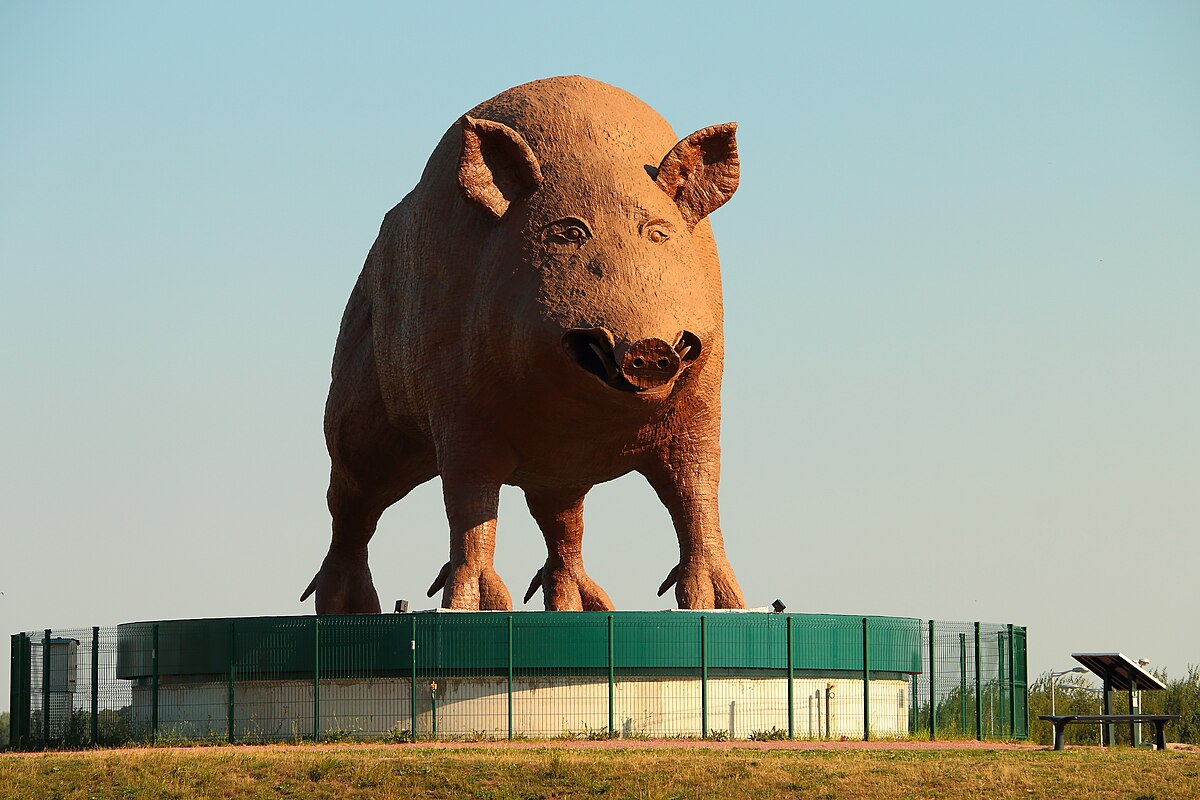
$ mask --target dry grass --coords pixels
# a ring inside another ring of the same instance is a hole
[[[121,798],[125,800],[180,798],[489,798],[745,798],[783,797],[868,799],[889,798],[1120,798],[1132,800],[1200,797],[1200,753],[1076,748],[1060,754],[1042,750],[767,749],[565,748],[553,745],[528,748],[431,748],[409,745],[346,748],[333,745],[321,747],[146,749],[0,756],[0,798]]]

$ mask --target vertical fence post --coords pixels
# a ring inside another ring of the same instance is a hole
[[[786,620],[787,674],[788,739],[794,739],[794,674],[793,651],[793,617],[789,614]]]
[[[235,687],[236,651],[236,621],[231,620],[229,626],[228,654],[227,711],[227,739],[230,744],[234,743],[236,739],[235,726],[235,715],[236,691]]]
[[[514,739],[513,712],[513,659],[514,653],[513,630],[513,616],[509,614],[507,620],[508,642],[508,666],[507,699],[508,737],[510,741]]]
[[[21,633],[10,636],[11,654],[10,685],[10,747],[25,747],[29,724],[30,671],[27,642],[28,637]]]
[[[314,615],[313,620],[313,741],[320,742],[320,632],[319,615]]]
[[[1022,702],[1024,709],[1024,719],[1025,721],[1024,738],[1029,738],[1030,734],[1029,704],[1028,689],[1029,674],[1028,669],[1028,643],[1027,628],[1022,627],[1022,673],[1025,677],[1025,689],[1023,695]]]
[[[159,646],[159,623],[154,623],[152,630],[152,696],[151,719],[151,744],[156,742],[159,721],[159,697],[160,675]]]
[[[50,647],[51,629],[45,629],[44,633],[41,666],[42,670],[42,719],[41,723],[42,731],[42,747],[47,747],[49,743],[50,725],[50,672],[49,668],[50,658]]]
[[[967,729],[967,677],[966,638],[965,634],[959,633],[960,655],[960,695],[959,699],[960,711],[960,735],[966,735]]]
[[[863,741],[869,740],[870,726],[870,699],[869,695],[870,689],[869,646],[869,632],[868,617],[862,617],[862,672],[863,694]]]
[[[929,652],[929,686],[930,700],[929,733],[931,741],[936,739],[937,719],[936,665],[935,626],[935,622],[931,618],[928,622]]]
[[[9,743],[10,747],[18,741],[19,731],[19,725],[18,719],[20,674],[19,669],[19,640],[17,634],[11,634],[10,639],[10,688],[9,707],[10,711],[9,734]]]
[[[1014,626],[1011,623],[1007,625],[1008,642],[1009,690],[1010,708],[1009,721],[1009,738],[1015,738],[1016,732],[1016,715],[1015,672],[1014,637],[1013,630]]]
[[[90,740],[93,746],[98,745],[98,706],[99,684],[99,626],[92,626],[91,656],[91,706],[90,729]]]
[[[706,616],[702,614],[700,618],[700,651],[701,673],[701,732],[702,738],[706,739],[708,732],[708,722],[707,718],[708,704],[707,663],[706,620]]]
[[[20,701],[19,688],[21,684],[20,661],[20,645],[19,634],[11,634],[10,639],[10,696],[9,705],[10,711],[9,746],[13,746],[20,742],[20,725],[19,716]]]
[[[20,708],[22,716],[22,727],[23,745],[27,748],[32,746],[32,699],[33,679],[32,664],[33,638],[28,634],[22,636],[23,692],[22,704]]]
[[[976,724],[976,740],[983,741],[982,691],[982,669],[980,624],[977,620],[974,625],[975,686]]]
[[[607,618],[607,644],[608,676],[608,736],[613,739],[615,733],[614,724],[614,680],[615,676],[614,665],[614,643],[613,639],[614,627],[614,616],[610,613]]]
[[[1001,630],[997,635],[997,656],[998,660],[997,671],[997,711],[1000,716],[1000,729],[1002,733],[1005,728],[1005,718],[1008,714],[1004,701],[1004,693],[1007,683],[1005,676],[1005,647],[1004,634]],[[993,731],[995,728],[995,719],[993,715]]]
[[[919,709],[918,674],[911,675],[910,702],[910,714],[911,720],[909,726],[909,731],[910,735],[916,735],[919,725]]]
[[[417,681],[418,663],[417,640],[417,615],[409,616],[411,628],[411,653],[410,682],[410,707],[411,727],[410,731],[413,742],[417,740]]]

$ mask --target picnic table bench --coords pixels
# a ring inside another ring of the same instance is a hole
[[[1180,715],[1176,714],[1094,714],[1092,715],[1039,715],[1039,719],[1050,721],[1054,727],[1054,750],[1065,750],[1064,731],[1066,725],[1078,723],[1082,724],[1091,723],[1103,724],[1124,722],[1133,723],[1153,722],[1156,728],[1155,739],[1157,750],[1166,749],[1165,734],[1165,724],[1169,721],[1180,719]]]

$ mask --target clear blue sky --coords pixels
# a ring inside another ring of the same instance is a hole
[[[1200,5],[1191,2],[743,4],[569,4],[29,3],[0,3],[0,413],[1,632],[176,617],[307,613],[296,599],[317,567],[328,542],[322,412],[339,315],[384,213],[414,185],[437,138],[465,109],[514,84],[555,74],[582,73],[628,89],[658,109],[680,133],[737,119],[744,174],[738,195],[712,217],[725,271],[727,356],[722,513],[730,557],[752,606],[781,597],[791,610],[1010,622],[1029,625],[1032,671],[1067,667],[1071,650],[1121,650],[1178,674],[1200,659],[1200,90]],[[653,592],[677,556],[667,517],[641,479],[631,475],[588,496],[588,569],[622,609],[663,608]],[[445,559],[448,537],[437,484],[431,482],[385,515],[371,558],[382,600],[419,599]],[[543,546],[517,492],[502,496],[497,569],[516,594],[543,560]],[[1059,595],[1064,580],[1086,585]]]

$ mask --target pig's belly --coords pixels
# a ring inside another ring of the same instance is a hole
[[[518,454],[518,466],[506,483],[526,488],[574,488],[590,486],[615,479],[636,469],[646,448],[632,443],[625,446],[599,446],[595,443],[579,444],[560,440],[556,442],[546,442],[537,448],[523,448]]]

